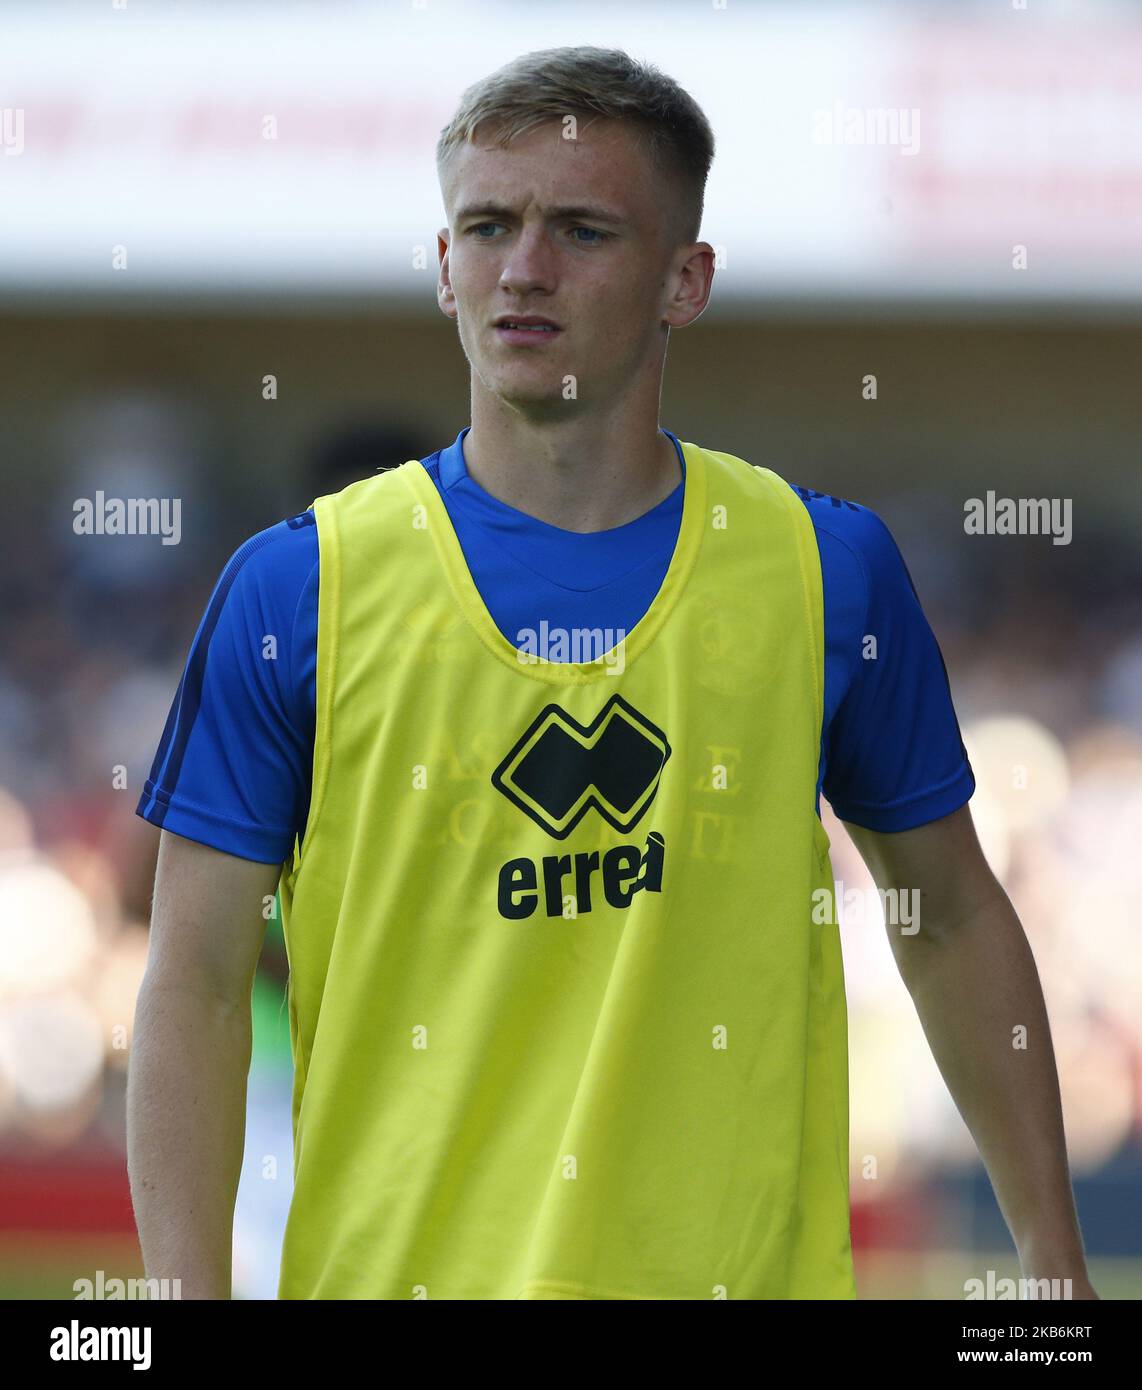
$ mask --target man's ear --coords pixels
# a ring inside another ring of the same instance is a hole
[[[455,297],[450,284],[449,269],[447,262],[447,255],[449,248],[449,229],[445,227],[438,232],[438,252],[440,264],[437,288],[438,305],[446,316],[453,318],[457,315]]]

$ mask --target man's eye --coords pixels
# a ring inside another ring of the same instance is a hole
[[[577,226],[570,229],[574,239],[585,245],[593,245],[609,239],[610,234],[585,226]],[[495,236],[482,234],[504,226],[493,221],[479,224],[475,224],[466,231],[468,235],[481,240],[492,240]],[[587,233],[587,238],[580,238],[577,233]]]

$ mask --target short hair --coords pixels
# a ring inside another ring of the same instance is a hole
[[[450,155],[463,144],[474,144],[477,128],[488,122],[497,128],[495,143],[503,147],[513,138],[545,120],[573,115],[630,122],[657,175],[679,190],[670,234],[680,243],[697,241],[700,230],[706,180],[715,154],[714,134],[702,109],[678,83],[652,65],[635,60],[622,50],[580,46],[539,50],[521,56],[467,88],[451,121],[441,132],[436,149],[437,170],[443,181],[443,169]]]

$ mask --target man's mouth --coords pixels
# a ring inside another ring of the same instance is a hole
[[[504,316],[496,321],[495,326],[498,333],[509,341],[518,341],[553,337],[561,330],[557,324],[538,316],[525,316],[517,317]]]

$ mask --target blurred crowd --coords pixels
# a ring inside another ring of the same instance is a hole
[[[307,506],[313,496],[441,445],[382,422],[350,423],[315,440],[296,484],[284,479],[269,511],[264,496],[207,523],[213,479],[180,415],[143,399],[77,418],[63,438],[64,464],[0,553],[0,938],[0,1172],[50,1162],[60,1184],[70,1156],[88,1174],[94,1156],[122,1178],[124,1089],[135,996],[143,971],[158,832],[134,815],[194,631],[223,563],[247,535]],[[1065,560],[1043,538],[966,538],[952,526],[929,526],[929,513],[955,486],[946,480],[942,494],[853,495],[877,509],[897,537],[945,656],[959,720],[979,787],[970,805],[982,842],[1027,931],[1045,988],[1060,1071],[1072,1164],[1092,1246],[1099,1241],[1098,1178],[1128,1156],[1137,1168],[1142,1116],[1142,961],[1131,889],[1142,836],[1142,596],[1136,543],[1077,535]],[[874,1209],[939,1178],[980,1172],[973,1144],[937,1072],[878,920],[842,921],[851,1033],[853,1194],[855,1209]],[[272,1298],[291,1167],[289,1105],[290,1069],[282,939],[272,923],[255,996],[255,1041],[246,1165],[236,1224],[236,1292]],[[76,537],[71,504],[98,488],[119,496],[194,496],[197,521],[175,548],[145,537]],[[838,821],[826,810],[835,876],[847,886],[871,888],[871,880]],[[22,1219],[11,1202],[0,1211],[0,1234]],[[869,1154],[877,1156],[875,1182],[860,1165]],[[1142,1232],[1136,1231],[1126,1254],[1142,1252]]]

